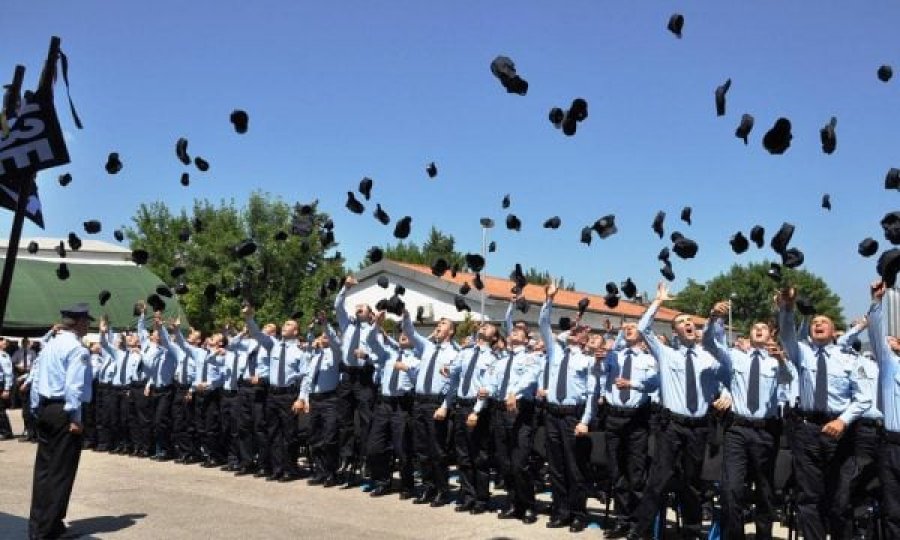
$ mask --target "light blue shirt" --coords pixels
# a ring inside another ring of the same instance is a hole
[[[149,333],[146,329],[143,313],[138,320],[137,328],[144,357],[144,370],[147,375],[148,387],[163,387],[172,384],[177,357],[170,352],[169,348],[162,346],[162,331],[159,332],[160,338],[159,345],[151,341]]]
[[[871,406],[874,393],[871,389],[865,391],[862,387],[875,384],[875,379],[870,380],[864,369],[860,370],[856,356],[848,353],[840,345],[828,344],[822,347],[826,354],[826,366],[828,374],[827,411],[814,411],[814,403],[818,360],[817,353],[818,347],[798,340],[793,310],[780,309],[779,314],[780,341],[790,360],[795,364],[799,377],[799,393],[800,409],[804,410],[837,415],[847,426],[857,419]]]
[[[110,384],[118,388],[126,387],[131,382],[130,378],[134,365],[141,355],[132,351],[122,350],[114,348],[111,342],[113,336],[111,332],[100,334],[100,341],[101,347],[113,360],[115,364],[114,373]]]
[[[259,377],[266,378],[271,386],[276,387],[290,386],[299,383],[306,370],[308,358],[308,353],[299,346],[297,339],[284,340],[267,335],[261,332],[255,320],[248,318],[246,323],[252,337],[259,343],[261,350],[258,354],[258,359],[262,359],[258,373]],[[279,380],[282,351],[285,359],[284,380]]]
[[[307,372],[302,381],[298,399],[305,401],[309,399],[310,394],[317,394],[335,391],[340,381],[340,349],[338,339],[329,325],[326,330],[329,335],[329,347],[325,348],[313,349],[308,364]],[[315,378],[315,385],[312,384]]]
[[[0,351],[0,391],[7,391],[11,390],[14,384],[12,362],[10,356],[4,351]]]
[[[380,395],[387,397],[398,397],[410,394],[414,391],[416,370],[419,362],[416,358],[412,349],[401,349],[397,343],[389,338],[379,338],[379,332],[370,332],[368,345],[376,357],[375,367],[379,377]],[[410,368],[406,371],[397,370],[397,382],[396,389],[392,389],[390,384],[395,372],[395,366],[398,361],[404,363]]]
[[[374,327],[368,322],[358,320],[347,312],[345,307],[346,299],[346,287],[342,287],[336,297],[334,306],[338,322],[338,330],[341,336],[342,363],[349,367],[361,367],[375,360],[374,354],[368,349],[368,338]],[[355,354],[356,347],[362,349],[368,353],[368,359],[357,358]],[[358,336],[355,341],[357,346],[353,348],[354,336]]]
[[[882,391],[884,422],[886,431],[900,432],[900,357],[892,351],[886,339],[887,335],[881,302],[874,302],[871,307],[868,316],[868,328],[870,344],[879,368],[879,374],[878,383]]]
[[[491,349],[486,346],[477,346],[463,349],[448,366],[449,376],[449,389],[442,406],[448,409],[454,404],[457,398],[464,399],[476,399],[473,410],[476,414],[483,410],[486,401],[478,396],[480,388],[488,389],[489,382],[487,377],[490,366],[497,360]],[[463,385],[470,366],[475,361],[468,387]]]
[[[659,306],[653,302],[638,322],[638,329],[643,335],[651,354],[656,360],[658,367],[661,404],[675,414],[699,418],[707,414],[709,403],[715,400],[722,387],[722,371],[719,362],[701,347],[694,345],[689,347],[681,346],[677,349],[666,346],[658,339],[652,328],[652,323]],[[694,381],[697,397],[697,409],[691,413],[687,405],[687,355],[693,350]]]
[[[703,335],[703,345],[721,364],[726,378],[725,382],[732,399],[732,410],[736,415],[747,418],[760,419],[777,417],[779,412],[779,382],[791,376],[787,366],[768,354],[767,349],[753,348],[746,352],[736,348],[728,348],[725,344],[725,329],[722,319],[711,319]],[[756,411],[749,411],[748,402],[751,368],[755,356],[759,357],[758,396],[758,406]]]
[[[520,345],[500,356],[490,369],[489,380],[489,392],[494,399],[504,401],[512,393],[516,399],[523,399],[529,401],[534,400],[538,386],[538,382],[543,366],[543,360],[523,346]],[[505,393],[501,395],[504,380],[507,376],[507,369],[509,373]]]
[[[598,377],[598,384],[603,391],[597,392],[604,396],[606,402],[615,407],[630,408],[636,408],[646,405],[650,399],[650,394],[659,388],[659,376],[656,362],[653,356],[638,347],[634,346],[610,351],[605,358],[602,373],[602,377]],[[622,391],[615,386],[615,380],[623,376],[623,368],[629,353],[631,357],[631,374],[627,378],[631,383],[631,388],[627,390],[628,399],[623,402],[622,397]]]
[[[168,331],[164,326],[160,326],[160,345],[167,350],[167,355],[173,359],[173,370],[172,379],[179,384],[185,386],[192,386],[195,378],[197,364],[194,358],[184,349],[171,341]],[[180,330],[176,330],[176,334],[180,337]]]
[[[41,352],[42,361],[36,363],[34,367],[38,370],[34,384],[37,388],[37,396],[47,398],[61,398],[65,400],[64,408],[73,422],[81,422],[81,404],[91,401],[90,384],[91,377],[90,354],[75,334],[67,330],[60,330],[46,345],[45,349]]]
[[[547,362],[545,369],[549,370],[547,394],[547,403],[568,406],[585,404],[584,411],[580,423],[589,424],[594,414],[595,400],[595,394],[597,383],[594,357],[583,353],[579,347],[564,347],[553,337],[551,326],[552,300],[548,298],[542,306],[538,321],[539,329],[547,350]],[[562,362],[568,353],[568,359],[565,382],[565,397],[557,395],[557,390]]]
[[[224,385],[226,365],[230,364],[235,354],[229,351],[225,351],[219,354],[204,351],[204,355],[201,361],[198,357],[198,368],[194,384],[195,390],[199,384],[204,383],[208,385],[207,391],[220,388]]]
[[[420,360],[417,370],[421,372],[421,376],[416,376],[415,380],[416,386],[415,390],[417,395],[435,396],[445,396],[449,388],[449,378],[442,375],[441,371],[444,366],[449,366],[460,352],[459,346],[451,340],[440,343],[436,343],[426,338],[416,330],[408,313],[405,313],[401,323],[403,332],[412,340],[414,353]],[[430,387],[426,388],[427,371],[430,366],[432,372],[431,376]]]

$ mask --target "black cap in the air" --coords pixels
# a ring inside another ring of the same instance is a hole
[[[376,282],[378,286],[386,290],[389,286],[389,280],[387,276],[383,275],[377,278]]]
[[[661,239],[664,235],[664,221],[667,214],[663,211],[659,211],[654,218],[652,225],[652,229]]]
[[[885,189],[900,190],[900,169],[894,168],[890,168],[885,178]]]
[[[684,24],[684,16],[678,13],[675,13],[670,16],[667,26],[668,30],[680,39],[682,36],[682,32]]]
[[[749,135],[753,128],[754,124],[754,117],[751,115],[746,113],[742,115],[740,123],[735,132],[735,136],[743,140],[746,146],[748,143]]]
[[[590,301],[589,297],[582,297],[577,304],[579,316],[582,316],[590,305]]]
[[[524,296],[519,296],[515,301],[516,308],[523,313],[528,313],[530,308],[530,304]]]
[[[76,251],[80,250],[82,246],[82,242],[80,238],[74,232],[70,232],[68,236],[68,243],[71,250]]]
[[[154,311],[164,311],[166,304],[158,294],[152,294],[147,297],[146,301],[147,305],[151,306]]]
[[[825,209],[831,211],[832,207],[830,199],[830,195],[826,193],[827,194],[823,194],[821,203],[821,207]]]
[[[724,83],[716,88],[715,93],[715,103],[717,116],[724,116],[726,112],[726,94],[730,88],[732,80],[729,77]]]
[[[780,282],[782,279],[781,266],[777,263],[770,263],[770,267],[766,274],[772,279],[777,282]]]
[[[243,110],[237,109],[231,112],[229,119],[238,134],[244,134],[248,131],[249,115]]]
[[[485,259],[479,254],[474,253],[470,253],[465,256],[466,263],[469,268],[474,272],[481,272],[484,267],[485,263]]]
[[[100,306],[104,306],[109,299],[111,298],[111,294],[110,291],[106,290],[102,290],[99,294],[99,302]]]
[[[68,267],[66,263],[60,263],[56,270],[56,274],[59,280],[65,280],[69,278],[70,274]]]
[[[501,205],[502,209],[507,209],[509,208],[511,204],[510,195],[506,194],[503,198],[501,202]]]
[[[194,157],[194,164],[197,169],[202,172],[206,172],[209,168],[209,164],[206,160],[199,156]]]
[[[119,242],[125,241],[124,240],[124,234],[120,229],[116,229],[113,234],[114,238]]]
[[[635,284],[629,276],[621,285],[621,290],[624,295],[629,299],[633,299],[637,294],[637,288]]]
[[[436,177],[438,173],[438,169],[435,163],[431,161],[426,168],[426,172],[429,177],[430,178],[434,178]]]
[[[105,168],[108,174],[114,175],[121,171],[123,165],[117,152],[113,152],[108,155],[108,159],[106,165],[105,163]]]
[[[60,186],[65,187],[72,181],[72,175],[69,173],[63,173],[65,174],[61,174],[58,178],[58,182]]]
[[[412,218],[409,216],[405,216],[396,223],[395,228],[393,235],[399,239],[404,239],[408,237],[411,231],[411,224]]]
[[[401,296],[405,294],[406,290],[404,286],[400,284],[396,284],[395,287],[394,293]]]
[[[561,220],[557,215],[546,220],[543,225],[544,228],[557,229],[561,226]]]
[[[27,247],[27,252],[30,254],[36,254],[39,250],[39,246],[37,242],[35,241],[30,241]]]
[[[348,195],[346,204],[345,205],[347,209],[356,214],[362,214],[365,209],[363,204],[357,200],[352,192],[348,190],[347,195]]]
[[[146,265],[149,258],[149,255],[147,251],[143,249],[134,249],[131,255],[131,259],[135,264],[142,265]]]
[[[797,309],[802,315],[806,316],[810,316],[815,314],[816,310],[815,306],[811,300],[808,297],[802,296],[796,299],[795,304]]]
[[[84,229],[87,234],[96,234],[100,232],[102,227],[101,222],[97,220],[87,220],[83,224]]]
[[[176,143],[176,154],[179,160],[185,165],[191,165],[191,159],[187,151],[188,143],[187,139],[183,138],[179,138]]]
[[[774,125],[763,137],[763,146],[770,154],[779,155],[784,153],[789,147],[792,139],[791,128],[791,123],[787,118],[781,117],[776,121]]]
[[[802,265],[804,261],[804,254],[798,248],[788,248],[782,255],[782,265],[788,268],[796,268]]]
[[[694,241],[685,237],[681,237],[674,242],[672,250],[680,257],[684,259],[693,258],[696,254],[698,250],[698,244]]]
[[[484,284],[481,278],[480,273],[475,273],[472,283],[475,289],[480,291],[484,289]]]
[[[278,242],[282,242],[287,240],[289,235],[286,231],[282,230],[281,230],[277,232],[276,232],[273,238]]]
[[[882,253],[877,263],[877,272],[882,278],[887,287],[894,287],[896,282],[897,273],[900,272],[900,249],[893,248]]]
[[[188,286],[183,282],[179,282],[176,286],[174,290],[176,294],[181,295],[188,294],[189,290]]]
[[[367,257],[372,264],[380,262],[383,258],[383,249],[377,246],[373,246],[367,253]]]
[[[745,236],[740,231],[731,237],[730,242],[731,247],[735,254],[741,254],[747,251],[749,247],[749,242]]]
[[[503,56],[497,56],[491,63],[490,68],[493,75],[498,78],[500,82],[507,92],[517,94],[523,96],[527,94],[528,86],[528,82],[520,77],[516,71],[514,62],[510,58]]]
[[[459,294],[464,296],[468,294],[471,290],[471,287],[468,282],[466,282],[460,287],[459,292]]]
[[[784,222],[778,232],[772,237],[770,244],[771,248],[777,253],[783,255],[789,244],[793,235],[795,228],[791,223]]]
[[[390,217],[383,209],[380,204],[376,204],[376,209],[373,215],[382,225],[388,225],[390,222]]]
[[[454,297],[454,303],[456,308],[458,312],[465,311],[471,312],[471,309],[466,302],[465,298],[459,294]]]
[[[883,65],[878,68],[877,72],[877,76],[879,80],[883,82],[887,82],[891,79],[893,74],[891,66],[887,65]]]
[[[161,285],[156,287],[156,293],[160,295],[160,296],[164,296],[170,299],[173,295],[172,291],[168,287],[164,285]]]
[[[366,200],[370,200],[372,187],[373,187],[373,181],[370,177],[365,177],[360,181],[358,191],[363,195]]]
[[[257,249],[257,244],[253,241],[248,239],[241,242],[234,247],[234,253],[237,258],[244,258],[249,256],[255,253]]]
[[[66,252],[65,245],[63,241],[60,241],[58,245],[56,246],[55,250],[57,254],[60,258],[65,258],[67,253]]]
[[[830,119],[829,123],[819,130],[823,153],[830,155],[835,151],[837,142],[835,130],[837,122],[836,117],[832,116]]]
[[[595,221],[592,227],[597,233],[600,238],[604,239],[618,232],[616,227],[614,215],[607,215]]]
[[[592,227],[585,227],[581,230],[580,237],[580,242],[585,244],[590,245],[592,241]]]
[[[879,245],[877,241],[871,238],[866,238],[859,243],[858,249],[858,253],[864,257],[869,257],[873,255],[878,252]]]
[[[506,227],[510,230],[521,231],[521,222],[518,217],[514,214],[509,214],[506,219]]]
[[[448,270],[449,266],[447,262],[444,258],[438,258],[431,266],[431,273],[437,277],[441,277]]]
[[[762,248],[765,242],[765,231],[763,227],[756,224],[750,231],[750,239],[756,244],[757,248]]]
[[[619,304],[620,298],[618,294],[608,294],[604,296],[604,302],[607,307],[611,309],[615,309]]]
[[[572,328],[572,322],[570,318],[564,316],[559,318],[558,325],[560,330],[564,332]]]
[[[675,279],[675,275],[670,261],[666,260],[663,267],[660,269],[660,273],[664,276],[663,277],[669,281],[673,281]]]
[[[663,247],[658,254],[657,259],[661,261],[668,262],[670,259],[670,251],[668,247]]]
[[[496,243],[495,241],[491,241],[488,246],[488,252],[491,253],[495,252],[496,250]]]
[[[690,225],[692,224],[692,208],[689,206],[682,208],[680,219]]]
[[[884,216],[880,223],[884,231],[885,238],[892,244],[895,245],[900,244],[900,211],[895,211],[889,213]]]

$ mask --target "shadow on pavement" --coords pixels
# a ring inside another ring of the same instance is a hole
[[[89,538],[90,535],[117,532],[135,525],[139,519],[145,518],[147,514],[140,513],[138,514],[127,514],[119,516],[100,516],[76,520],[69,522],[69,531],[66,537],[74,537]]]

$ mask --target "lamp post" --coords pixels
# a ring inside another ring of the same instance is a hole
[[[494,221],[489,218],[485,217],[480,219],[480,223],[482,228],[482,249],[481,254],[485,262],[482,272],[484,272],[487,267],[487,231],[494,227]],[[480,304],[481,322],[485,323],[485,310],[486,294],[483,288],[481,291]]]

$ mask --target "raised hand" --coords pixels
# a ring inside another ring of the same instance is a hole
[[[547,298],[554,298],[558,291],[558,285],[555,280],[551,278],[545,286],[545,291]]]
[[[357,284],[358,284],[358,282],[352,275],[348,275],[345,280],[344,284],[345,288],[349,289],[350,288]]]
[[[660,303],[671,300],[674,298],[670,295],[668,287],[664,281],[660,281],[657,287],[656,298],[656,302]]]
[[[878,280],[873,282],[871,286],[871,291],[872,299],[879,302],[881,301],[886,291],[886,285],[882,280]]]
[[[710,314],[714,317],[721,318],[725,317],[729,311],[730,303],[729,301],[718,301],[713,307]]]

